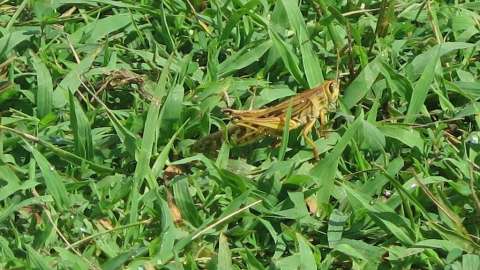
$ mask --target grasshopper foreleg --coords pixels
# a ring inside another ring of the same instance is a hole
[[[313,140],[308,136],[310,134],[313,127],[315,123],[315,120],[309,120],[309,121],[304,127],[302,131],[302,135],[304,138],[307,144],[311,146],[312,148],[313,154],[316,160],[319,160],[319,155],[317,147]]]
[[[326,136],[326,132],[327,122],[328,121],[326,112],[325,110],[321,110],[319,115],[320,123],[320,128],[319,135],[320,137],[324,137]]]

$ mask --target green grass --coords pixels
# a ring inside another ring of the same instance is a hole
[[[392,269],[480,269],[480,156],[480,23],[480,4],[476,1],[373,1],[213,0],[118,1],[114,0],[0,0],[0,269]],[[340,74],[341,98],[337,111],[329,115],[331,126],[326,139],[312,134],[322,155],[317,163],[298,131],[285,132],[277,141],[268,138],[240,148],[224,142],[213,155],[196,153],[190,148],[198,139],[222,129],[228,121],[221,108],[254,108],[274,103]]]

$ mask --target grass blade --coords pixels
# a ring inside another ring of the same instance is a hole
[[[282,0],[278,3],[281,3],[286,11],[290,25],[294,30],[296,35],[297,43],[299,44],[300,50],[302,57],[303,69],[305,73],[309,88],[312,88],[317,86],[324,81],[323,80],[322,70],[317,56],[314,52],[303,16],[302,15],[296,1],[286,0]]]
[[[37,86],[36,99],[38,118],[41,119],[52,111],[53,93],[53,84],[51,76],[46,66],[38,56],[32,53],[33,62],[33,66],[37,74]]]
[[[71,126],[74,136],[75,154],[85,159],[90,160],[93,158],[93,150],[92,135],[89,121],[87,117],[78,103],[71,92],[69,92],[70,114],[70,122]]]
[[[303,74],[299,67],[299,61],[297,57],[293,52],[291,47],[285,43],[282,39],[274,30],[270,30],[269,35],[273,42],[273,46],[280,56],[285,66],[298,83],[306,87],[309,87],[303,78]]]
[[[68,96],[68,92],[75,93],[82,82],[82,75],[89,70],[95,59],[100,52],[102,48],[98,48],[86,57],[79,63],[74,66],[56,87],[53,94],[53,103],[56,108],[61,108],[67,104]]]
[[[115,14],[93,22],[87,24],[83,27],[74,32],[70,37],[73,44],[81,43],[88,44],[95,43],[99,40],[112,33],[118,31],[132,23],[132,18],[131,14]]]
[[[267,40],[260,42],[254,43],[248,47],[244,47],[240,50],[226,59],[225,61],[220,64],[218,68],[219,72],[219,76],[226,76],[250,65],[256,62],[271,48],[272,44],[272,40]]]
[[[329,247],[333,248],[336,244],[336,243],[342,239],[342,235],[344,228],[344,226],[348,218],[348,216],[339,211],[340,210],[335,209],[330,216],[328,223],[328,228],[327,235]]]
[[[202,226],[203,221],[198,213],[197,209],[194,204],[193,200],[188,188],[188,182],[186,178],[177,180],[173,184],[173,188],[175,201],[181,212],[183,218],[189,222],[196,227]]]
[[[22,42],[30,38],[32,34],[24,31],[16,31],[7,34],[0,38],[0,59],[2,59],[6,58],[15,47]]]
[[[290,124],[292,108],[291,104],[289,104],[289,107],[288,107],[285,119],[285,124],[283,128],[282,140],[281,143],[278,155],[278,160],[280,160],[280,161],[284,159],[286,151],[288,146],[289,136]]]
[[[307,240],[300,234],[296,232],[296,236],[298,243],[299,253],[301,262],[300,269],[311,270],[316,270],[317,268],[316,261],[315,263],[315,258],[311,249],[308,244]]]
[[[45,185],[49,194],[51,194],[58,208],[64,210],[69,208],[71,203],[69,197],[69,195],[64,184],[61,176],[56,172],[54,168],[40,152],[28,143],[27,144],[37,163],[41,171]]]
[[[218,261],[218,266],[217,266],[219,270],[228,270],[232,269],[232,261],[231,252],[228,245],[228,241],[226,237],[223,233],[221,233],[219,239]]]
[[[380,72],[381,66],[379,62],[379,58],[376,58],[370,62],[361,72],[355,79],[344,91],[341,101],[347,109],[351,109],[353,107],[365,96],[372,86],[376,80]]]
[[[363,120],[359,117],[356,121],[351,124],[340,140],[336,145],[332,151],[322,160],[312,168],[310,174],[316,179],[317,183],[320,187],[320,191],[317,195],[317,201],[319,205],[327,203],[331,195],[333,188],[334,183],[334,179],[338,166],[340,156],[347,146],[357,133],[359,128],[360,128]]]
[[[427,96],[430,85],[434,79],[435,74],[434,74],[437,63],[439,60],[440,50],[440,46],[436,52],[433,56],[433,61],[431,58],[429,64],[425,68],[420,78],[414,87],[410,102],[406,116],[405,121],[407,123],[411,123],[415,121],[417,115],[423,108],[425,100]]]

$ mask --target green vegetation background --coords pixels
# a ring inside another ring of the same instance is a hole
[[[398,269],[480,269],[480,205],[479,194],[480,54],[480,3],[476,1],[359,0],[343,1],[198,0],[132,1],[96,0],[0,0],[0,269]],[[341,82],[341,98],[337,111],[329,115],[331,123],[326,139],[312,134],[322,154],[319,162],[312,160],[312,153],[295,131],[284,135],[278,148],[272,148],[273,140],[269,138],[248,146],[232,148],[225,142],[214,155],[194,153],[190,146],[198,139],[223,128],[227,122],[221,108],[258,108],[320,84],[324,79],[336,79],[338,74]]]

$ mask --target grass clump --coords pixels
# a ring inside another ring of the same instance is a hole
[[[45,1],[0,0],[0,269],[359,269],[479,269],[479,162],[480,86],[478,4],[474,2],[394,1],[265,1],[205,1],[201,0],[133,1]],[[191,147],[197,140],[224,128],[227,122],[222,108],[258,108],[337,77],[341,83],[340,105],[330,116],[331,128],[325,138],[312,135],[322,155],[317,163],[298,131],[284,132],[280,147],[271,147],[275,142],[271,137],[243,147],[232,147],[224,141],[213,154],[195,153]]]

